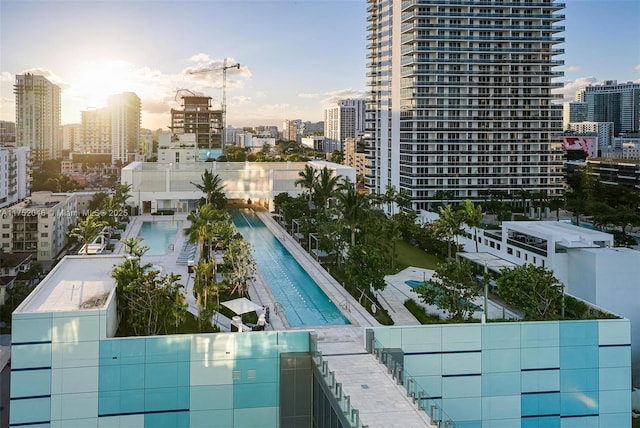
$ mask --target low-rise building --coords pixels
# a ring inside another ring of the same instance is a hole
[[[169,132],[164,132],[159,135],[158,154],[157,162],[162,164],[177,163],[193,163],[199,160],[200,153],[197,144],[195,133],[191,133],[177,134]]]
[[[39,261],[52,261],[58,259],[62,254],[67,244],[67,236],[70,226],[76,224],[78,212],[75,193],[55,193],[43,191],[32,193],[30,197],[16,204],[0,209],[0,245],[5,253],[25,253],[32,254]]]
[[[30,191],[31,165],[29,147],[15,147],[11,145],[0,145],[0,208],[5,207],[24,199],[29,195]]]

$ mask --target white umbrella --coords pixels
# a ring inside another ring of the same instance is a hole
[[[243,297],[220,303],[235,313],[239,315],[250,312],[263,310],[262,306],[257,304],[246,298]]]

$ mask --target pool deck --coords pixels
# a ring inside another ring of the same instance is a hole
[[[364,335],[366,327],[374,327],[380,325],[315,259],[266,212],[257,212],[258,216],[270,230],[334,302],[339,302],[340,309],[352,324],[341,326],[312,326],[294,328],[298,330],[311,330],[316,333],[318,348],[343,387],[344,393],[350,396],[353,408],[358,409],[362,424],[372,428],[409,428],[430,427],[425,412],[421,412],[387,371],[385,366],[379,363],[374,356],[366,352]],[[171,216],[157,216],[145,215],[134,217],[121,238],[136,237],[144,221],[186,220],[180,226],[173,243],[174,251],[168,251],[165,255],[143,256],[141,260],[164,267],[163,273],[172,272],[186,278],[186,296],[190,312],[197,313],[194,298],[192,294],[193,278],[189,275],[187,266],[176,263],[182,247],[186,240],[183,230],[189,225],[184,213]],[[270,321],[265,330],[287,330],[291,328],[279,312],[271,292],[259,273],[249,288],[250,299],[258,304],[270,306]],[[393,297],[397,293],[391,290],[382,294],[380,299],[397,325],[419,324],[401,303],[398,307],[396,301],[405,301],[400,297]],[[219,324],[223,330],[229,331],[230,321],[221,315]],[[114,252],[122,253],[124,249],[121,243],[115,247]]]

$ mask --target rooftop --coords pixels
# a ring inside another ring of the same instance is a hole
[[[100,309],[105,308],[110,294],[116,284],[111,275],[114,265],[119,264],[123,261],[123,255],[106,255],[104,256],[66,256],[40,283],[14,312],[18,313],[55,312],[89,309]]]
[[[614,241],[612,234],[585,228],[562,222],[546,221],[517,221],[515,222],[503,222],[502,227],[502,231],[511,230],[532,236],[539,237],[562,244],[567,247],[594,247],[593,242],[610,242],[612,246]]]

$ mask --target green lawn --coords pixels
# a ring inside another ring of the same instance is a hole
[[[409,266],[419,267],[429,269],[435,269],[438,263],[443,262],[433,255],[429,254],[423,250],[404,241],[398,241],[396,245],[396,269],[399,271]]]

